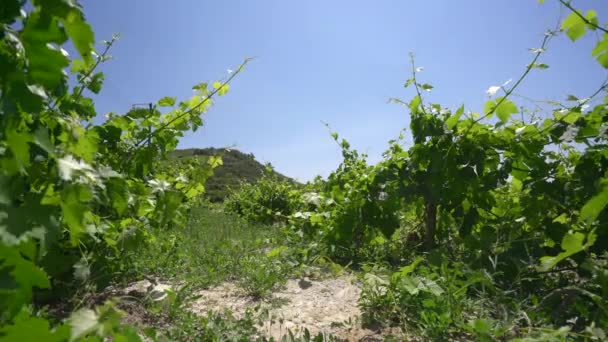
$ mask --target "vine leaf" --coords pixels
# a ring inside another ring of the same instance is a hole
[[[38,317],[30,317],[26,311],[24,310],[16,317],[13,324],[0,328],[0,333],[5,341],[41,341],[58,342],[67,340],[69,336],[69,330],[67,326],[59,326],[51,329],[49,321]]]
[[[464,105],[461,105],[455,114],[449,117],[445,122],[447,128],[451,130],[456,124],[462,115],[464,111]]]
[[[514,114],[518,113],[519,111],[516,105],[511,101],[507,99],[500,98],[497,98],[495,102],[499,105],[496,107],[496,113],[498,117],[503,123],[507,122],[510,118],[511,115]]]
[[[533,68],[544,69],[548,69],[549,67],[550,66],[544,63],[534,63],[529,65],[529,67]]]
[[[229,89],[229,85],[227,84],[222,84],[221,82],[217,82],[217,81],[213,83],[213,87],[218,90],[218,95],[221,96],[225,95],[228,91]]]
[[[596,242],[597,236],[594,231],[593,231],[586,235],[580,232],[572,232],[565,235],[562,241],[561,246],[563,252],[555,256],[545,256],[540,259],[541,263],[539,270],[545,272],[551,269],[561,261],[592,246]]]
[[[162,97],[158,102],[158,106],[163,107],[172,107],[176,102],[176,98],[172,97]]]
[[[81,337],[85,336],[89,333],[95,330],[98,326],[98,316],[93,310],[87,309],[83,309],[73,313],[69,319],[69,323],[71,327],[71,334],[70,341],[73,341]]]
[[[599,194],[596,195],[587,202],[582,208],[580,214],[581,219],[587,222],[591,222],[595,221],[595,220],[608,204],[608,177],[601,180],[602,188]]]
[[[74,45],[85,61],[89,61],[92,59],[91,52],[93,48],[94,39],[94,35],[92,30],[88,23],[85,22],[82,13],[75,8],[68,13],[63,21],[62,21],[66,31],[72,40]]]
[[[597,44],[592,51],[592,56],[596,57],[597,61],[605,68],[608,68],[608,33],[604,33],[606,34],[603,34],[602,38]]]
[[[582,37],[586,32],[587,25],[583,19],[576,13],[572,12],[564,21],[561,26],[561,29],[566,31],[567,36],[573,41],[575,41]],[[589,22],[597,24],[597,14],[594,10],[590,10],[586,13],[585,17]]]
[[[504,123],[508,121],[511,115],[519,112],[517,106],[511,101],[502,97],[500,97],[495,100],[491,100],[487,101],[484,105],[484,114],[487,116],[493,112],[495,112],[498,118]]]

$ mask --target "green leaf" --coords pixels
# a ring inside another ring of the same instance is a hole
[[[10,187],[12,178],[1,173],[0,174],[0,205],[7,205],[11,204],[12,200],[13,194]]]
[[[495,111],[496,102],[493,100],[489,100],[484,103],[484,105],[483,110],[485,115],[489,117],[490,116],[489,114]]]
[[[436,296],[441,296],[444,292],[444,291],[434,280],[426,278],[421,278],[425,286],[424,290],[431,293]]]
[[[519,111],[516,105],[511,101],[507,99],[500,98],[497,98],[495,103],[499,103],[495,110],[497,116],[503,123],[507,122],[510,118],[511,115],[519,112]]]
[[[579,98],[578,97],[571,94],[569,94],[566,99],[568,101],[579,101]]]
[[[79,241],[80,235],[84,230],[85,224],[85,214],[91,210],[86,204],[89,201],[94,197],[88,188],[81,184],[74,184],[65,188],[62,193],[62,200],[61,204],[62,216],[64,223],[69,227],[70,239],[73,246],[77,245]]]
[[[173,107],[176,102],[176,98],[172,97],[164,97],[160,99],[157,104],[161,107]]]
[[[69,324],[71,327],[71,333],[70,342],[80,338],[84,337],[88,334],[98,329],[98,324],[99,318],[95,311],[88,309],[82,309],[72,313],[69,319]]]
[[[223,165],[223,161],[221,157],[222,156],[210,156],[207,162],[209,166],[213,169],[214,169],[219,166]]]
[[[57,19],[53,19],[43,18],[39,12],[33,12],[29,17],[22,32],[21,37],[22,42],[25,49],[25,54],[28,64],[27,70],[29,78],[28,83],[43,85],[47,89],[54,89],[65,77],[62,70],[69,65],[68,59],[56,48],[47,44],[52,43],[61,45],[67,38]]]
[[[228,84],[224,84],[220,82],[217,81],[213,83],[213,85],[214,89],[218,90],[218,95],[221,96],[225,95],[228,91],[229,90],[229,86]]]
[[[416,95],[411,101],[409,104],[409,108],[412,114],[418,113],[421,102],[421,100],[420,96]]]
[[[104,78],[104,74],[100,72],[94,75],[90,78],[89,82],[86,83],[86,88],[93,92],[93,93],[98,94],[101,90],[103,84]]]
[[[29,73],[31,80],[35,83],[41,84],[48,89],[52,89],[58,85],[64,77],[62,70],[64,67],[68,66],[68,60],[59,52],[44,46],[33,45],[26,49],[30,68]]]
[[[582,208],[580,214],[580,218],[584,221],[589,222],[593,222],[605,208],[608,203],[608,178],[603,178],[600,183],[603,189],[599,193],[590,199]]]
[[[491,327],[491,323],[486,319],[476,319],[471,322],[469,322],[469,324],[477,334],[486,335],[490,334],[492,331]]]
[[[16,314],[31,300],[33,288],[48,288],[50,284],[45,272],[29,260],[25,259],[16,246],[7,246],[0,242],[0,258],[1,262],[0,277],[2,284],[0,295],[2,302],[2,313],[12,315]],[[0,331],[7,329],[0,326]]]
[[[585,34],[586,30],[586,25],[582,18],[580,18],[575,12],[571,12],[561,25],[561,29],[566,31],[567,36],[573,41],[577,40]]]
[[[464,105],[461,105],[455,114],[451,115],[446,121],[445,123],[447,128],[451,130],[456,124],[464,112]]]
[[[206,93],[207,91],[208,84],[206,82],[202,82],[202,83],[197,84],[192,87],[193,90],[196,90],[202,93]]]
[[[573,124],[583,115],[579,112],[569,111],[565,113],[562,113],[558,111],[554,111],[554,116],[557,120],[565,122],[569,124]]]
[[[528,177],[530,168],[523,162],[519,159],[514,159],[512,165],[512,169],[511,173],[515,179],[521,180],[522,181],[526,179]]]
[[[401,268],[398,272],[393,275],[399,278],[400,277],[404,277],[409,275],[417,266],[419,264],[425,259],[419,255],[413,262],[408,265]]]
[[[412,83],[413,85],[414,79],[415,78],[411,78],[409,79],[408,79],[404,85],[405,88],[409,87]]]
[[[541,264],[539,268],[541,271],[545,272],[551,269],[563,260],[586,249],[594,244],[598,236],[593,231],[586,235],[580,232],[570,232],[566,234],[562,240],[561,247],[563,252],[555,256],[546,256],[541,258]]]
[[[529,67],[534,68],[542,69],[546,69],[550,67],[546,64],[542,63],[534,63],[530,65],[529,66]]]
[[[75,73],[82,72],[86,72],[87,68],[87,64],[84,60],[80,59],[74,59],[73,61],[72,59],[72,64],[70,70],[71,72]]]
[[[272,258],[279,256],[283,252],[289,249],[285,246],[279,246],[266,253],[267,257]]]
[[[62,21],[68,35],[72,40],[76,48],[85,61],[92,60],[91,53],[93,49],[94,39],[94,35],[92,30],[88,23],[85,22],[83,15],[76,7],[73,7]]]
[[[604,33],[602,37],[598,42],[592,51],[592,56],[596,57],[597,61],[605,68],[608,68],[608,33]]]
[[[10,149],[12,152],[15,159],[20,167],[26,167],[30,165],[30,149],[29,144],[32,140],[32,136],[26,133],[19,132],[13,129],[8,129],[6,132],[6,140]]]
[[[49,136],[48,129],[45,127],[39,127],[36,131],[34,137],[34,142],[46,152],[50,155],[54,155],[54,146],[51,142]]]
[[[3,341],[34,341],[57,342],[67,341],[69,335],[69,329],[65,326],[60,326],[51,328],[49,321],[38,317],[31,317],[27,310],[22,310],[12,323],[1,328],[0,329],[0,335]]]
[[[585,15],[585,18],[592,24],[587,24],[587,25],[590,29],[595,30],[598,25],[597,13],[593,10],[589,10]]]
[[[423,84],[419,86],[424,90],[429,91],[433,89],[434,87],[432,85],[428,84]]]
[[[127,190],[126,184],[121,180],[115,178],[108,181],[106,185],[109,196],[111,200],[112,206],[120,216],[124,214],[128,207],[128,202],[129,194]]]
[[[555,218],[552,222],[555,222],[563,224],[567,224],[569,222],[569,218],[567,214],[566,213],[562,213],[561,215]]]

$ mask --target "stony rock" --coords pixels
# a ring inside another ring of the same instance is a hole
[[[164,300],[167,296],[168,295],[168,291],[172,290],[172,286],[165,284],[156,284],[151,290],[149,294],[150,298],[155,301],[160,301]]]
[[[153,285],[149,280],[145,279],[140,281],[134,282],[130,284],[124,289],[124,293],[128,294],[126,295],[142,298],[146,296],[152,289]]]

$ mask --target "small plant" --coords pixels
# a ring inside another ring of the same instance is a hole
[[[251,256],[243,259],[240,265],[240,271],[239,278],[237,282],[239,286],[249,295],[255,298],[262,298],[266,297],[274,290],[283,285],[287,279],[287,272],[279,259],[261,256]]]
[[[369,269],[364,278],[364,287],[360,303],[368,323],[380,322],[392,322],[398,325],[413,325],[424,335],[434,339],[446,339],[469,320],[484,314],[485,310],[480,306],[481,302],[474,300],[469,294],[481,284],[488,289],[493,289],[492,281],[484,274],[467,270],[466,265],[462,263],[449,264],[443,261],[440,265],[420,265],[425,259],[419,256],[410,264],[389,275],[385,269]]]

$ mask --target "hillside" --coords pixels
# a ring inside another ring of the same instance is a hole
[[[170,153],[170,158],[174,158],[178,159],[185,158],[189,158],[193,156],[201,156],[205,157],[217,155],[221,156],[223,161],[223,165],[218,167],[214,170],[214,175],[207,181],[206,188],[206,196],[213,202],[219,202],[223,201],[229,189],[237,187],[241,181],[252,183],[260,179],[263,175],[266,168],[263,164],[256,160],[254,155],[250,153],[248,154],[234,149],[210,148],[192,148],[186,149],[176,150]],[[281,179],[294,181],[288,177],[273,171],[277,177]]]

